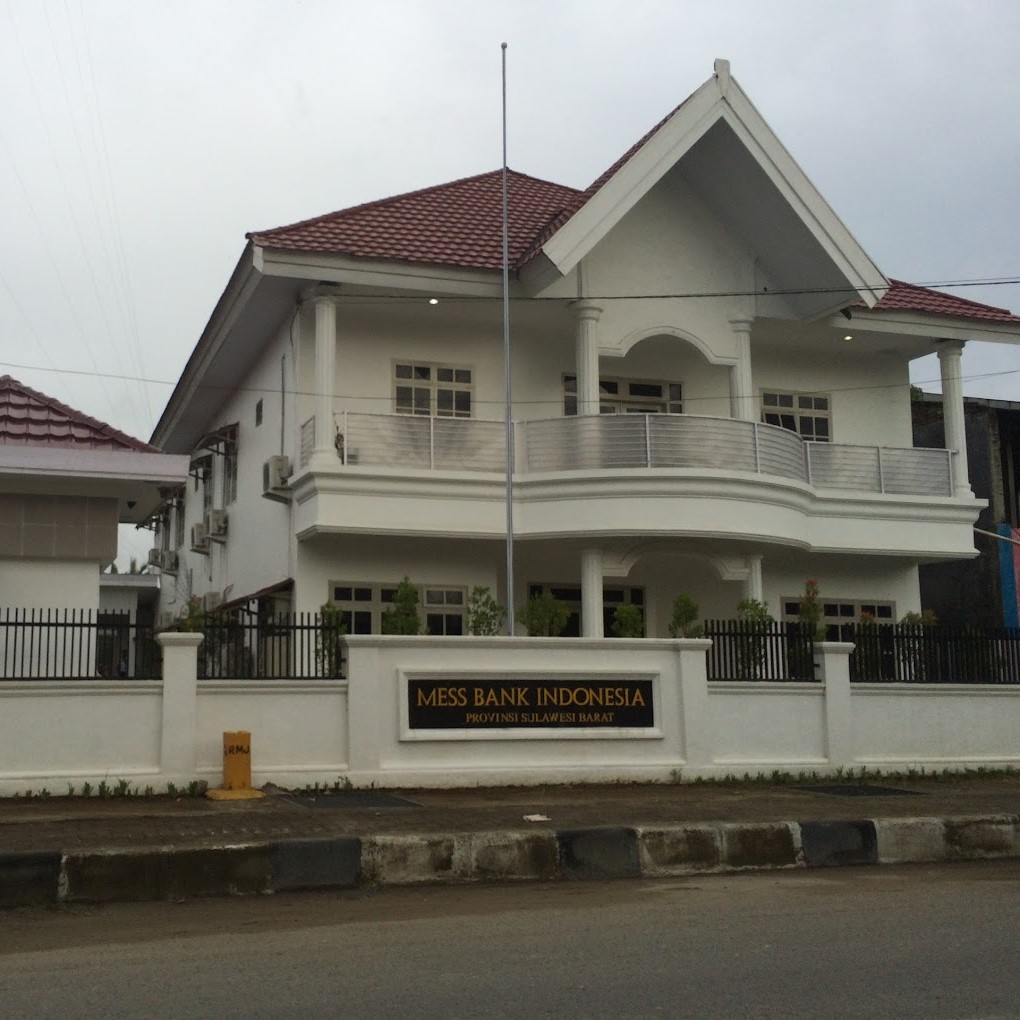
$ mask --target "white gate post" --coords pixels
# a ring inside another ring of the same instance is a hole
[[[713,761],[712,734],[710,730],[709,697],[707,683],[707,654],[712,644],[711,639],[685,639],[676,641],[681,698],[680,710],[681,714],[680,727],[683,743],[682,752],[686,767],[696,773],[710,766]]]
[[[197,651],[205,635],[192,632],[164,632],[155,636],[163,651],[162,723],[160,755],[160,767],[163,778],[175,782],[179,779],[194,779],[197,760]]]
[[[824,684],[826,756],[831,767],[850,767],[855,761],[849,665],[849,657],[855,646],[853,642],[819,642],[814,645],[820,681]]]

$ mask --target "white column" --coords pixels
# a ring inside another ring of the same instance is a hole
[[[762,555],[747,556],[748,573],[744,583],[744,598],[751,599],[761,602],[763,601]]]
[[[335,292],[314,291],[310,298],[315,311],[315,369],[314,373],[316,397],[315,414],[315,444],[312,455],[312,464],[325,469],[335,468],[338,461],[335,444],[335,429],[334,418],[337,324],[336,320],[337,304]]]
[[[162,632],[155,637],[162,647],[163,659],[160,766],[163,780],[180,784],[180,780],[190,781],[194,779],[197,757],[196,741],[197,733],[197,653],[204,634],[192,632]]]
[[[855,644],[847,642],[818,642],[814,647],[818,672],[817,678],[824,686],[826,755],[830,768],[853,766],[855,762],[854,732],[849,667],[849,658]]]
[[[575,351],[578,415],[596,415],[600,414],[599,367],[597,325],[602,313],[602,308],[589,301],[581,300],[573,304],[576,328],[575,339],[576,347]]]
[[[751,363],[751,319],[731,319],[730,324],[734,332],[737,359],[730,372],[731,416],[746,421],[757,421],[759,417],[757,396],[754,391]]]
[[[937,342],[941,374],[943,414],[946,449],[953,452],[954,495],[963,498],[974,498],[970,485],[966,442],[961,363],[964,341],[942,340]]]
[[[604,638],[603,613],[603,577],[602,554],[599,549],[583,549],[581,555],[582,638]]]

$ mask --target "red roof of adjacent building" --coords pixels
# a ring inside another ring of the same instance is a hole
[[[109,425],[72,408],[25,385],[8,375],[0,376],[0,444],[41,446],[97,450],[127,450],[139,452],[161,452],[155,447],[121,432]]]
[[[278,228],[251,232],[246,236],[258,246],[275,249],[487,270],[502,269],[502,174],[497,170],[341,210]],[[558,229],[573,217],[683,106],[682,102],[638,141],[587,188],[580,190],[508,170],[509,263],[515,271],[535,256]],[[1018,324],[1020,319],[1010,311],[892,279],[890,289],[874,308],[881,311],[910,311],[978,322]]]
[[[1020,323],[1020,318],[1006,309],[977,302],[906,282],[890,279],[890,288],[873,309],[881,311],[914,311],[930,314],[978,321],[1014,324]]]

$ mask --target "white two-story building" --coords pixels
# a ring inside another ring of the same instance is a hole
[[[981,506],[968,484],[960,361],[966,340],[1018,342],[1020,319],[1009,312],[885,278],[807,178],[718,60],[713,76],[583,192],[511,171],[508,179],[515,605],[549,588],[576,610],[568,632],[601,637],[620,602],[641,606],[648,636],[666,636],[672,601],[681,592],[695,597],[704,618],[732,616],[741,597],[763,598],[778,619],[793,614],[807,578],[817,579],[831,623],[869,611],[889,621],[919,607],[918,564],[974,555],[972,528]],[[394,587],[406,574],[419,588],[430,633],[462,634],[467,593],[480,584],[505,601],[506,478],[501,172],[495,171],[249,235],[241,256],[153,435],[154,445],[192,458],[185,490],[162,509],[153,560],[163,566],[162,611],[179,615],[189,597],[266,612],[314,611],[329,600],[345,610],[352,633],[375,633]],[[948,450],[912,448],[908,364],[935,351],[941,363]],[[890,179],[886,203],[907,183]]]

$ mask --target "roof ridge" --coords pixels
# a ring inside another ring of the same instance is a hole
[[[247,239],[270,236],[286,231],[326,222],[338,217],[388,205],[416,197],[439,192],[471,182],[493,177],[502,173],[502,168],[496,169],[392,195],[332,211],[321,215],[263,230],[248,231],[245,235]],[[507,171],[509,176],[569,190],[581,194],[577,189],[518,171],[508,167]]]
[[[19,391],[27,397],[41,403],[65,416],[73,422],[88,426],[108,438],[140,452],[162,452],[156,447],[119,430],[113,426],[68,405],[23,383],[9,375],[0,376],[0,390]]]

